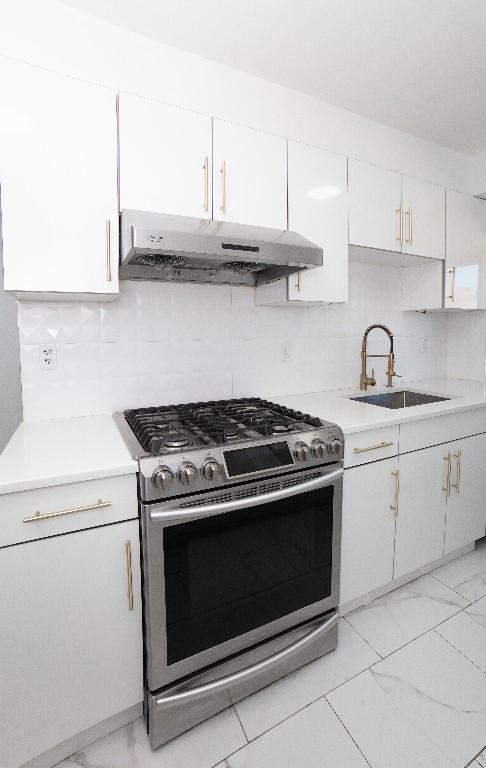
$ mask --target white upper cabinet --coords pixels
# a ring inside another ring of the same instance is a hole
[[[116,122],[116,97],[114,93],[96,86],[3,59],[0,64],[1,95],[0,102],[0,172],[5,289],[16,292],[83,293],[92,296],[118,293],[118,226],[116,181],[117,163]]]
[[[359,161],[349,159],[349,244],[389,251],[401,252],[401,228],[400,224],[401,188],[401,174]]]
[[[402,176],[402,215],[403,219],[402,232],[402,252],[414,255],[440,259],[445,259],[445,188],[413,178]]]
[[[446,272],[444,305],[448,308],[467,309],[486,309],[486,201],[447,189],[446,200]]]
[[[163,104],[159,102],[127,94],[119,94],[119,160],[120,208],[159,212],[208,219],[212,217],[212,129],[210,117]]]
[[[347,184],[347,158],[304,145],[289,141],[288,146],[288,190],[289,230],[296,232],[323,249],[323,267],[308,270],[288,278],[288,298],[292,301],[315,302],[346,302],[348,297],[348,243],[347,239],[348,217]]]
[[[356,160],[349,160],[349,243],[357,246],[438,259],[445,259],[445,188]]]
[[[219,120],[213,119],[213,218],[217,220],[285,230],[287,226],[287,154],[286,140],[280,137]]]

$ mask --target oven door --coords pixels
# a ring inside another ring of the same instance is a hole
[[[165,502],[142,505],[147,681],[149,690],[155,690],[334,608],[338,605],[343,470],[338,463],[258,481],[243,483],[216,491],[190,495]]]

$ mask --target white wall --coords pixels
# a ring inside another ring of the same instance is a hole
[[[32,63],[114,88],[130,91],[259,128],[398,170],[467,192],[471,159],[462,154],[419,139],[292,90],[275,85],[258,78],[163,45],[77,11],[52,0],[3,0],[0,28],[0,54]]]
[[[3,277],[1,231],[0,226],[0,343],[1,347],[0,354],[0,453],[22,418],[22,407],[18,325],[16,301],[13,297],[5,293],[3,289]]]
[[[447,346],[446,369],[447,376],[455,378],[478,381],[486,381],[486,311],[473,311],[467,312],[455,311],[447,314]]]
[[[20,303],[19,310],[25,420],[107,412],[134,407],[253,395],[277,399],[280,394],[359,386],[360,346],[363,330],[372,322],[386,323],[395,332],[397,369],[407,379],[443,376],[445,363],[445,315],[436,314],[425,315],[401,312],[401,270],[354,263],[350,264],[350,303],[312,308],[255,307],[253,289],[227,286],[167,284],[154,282],[123,282],[119,301],[105,304]],[[49,340],[57,345],[58,363],[56,371],[39,370],[38,345]],[[388,339],[378,331],[370,335],[370,352],[388,352]],[[377,382],[385,384],[385,361],[376,361]],[[282,345],[291,342],[291,362],[281,362]],[[422,351],[424,338],[428,339],[426,352]]]
[[[359,347],[362,331],[371,322],[387,322],[396,333],[397,368],[409,378],[441,374],[445,370],[447,321],[443,316],[400,313],[400,271],[352,263],[350,271],[350,304],[308,309],[254,307],[252,290],[221,287],[170,286],[158,284],[123,284],[120,300],[111,305],[30,303],[19,305],[25,419],[104,412],[137,405],[255,394],[274,398],[283,393],[357,385],[359,374]],[[471,173],[470,158],[266,81],[162,45],[49,0],[7,0],[2,3],[0,54],[116,89],[129,91],[279,134],[388,167],[467,192]],[[38,343],[55,339],[59,347],[58,370],[41,373],[38,366]],[[281,344],[291,338],[293,362],[280,363]],[[428,352],[422,352],[423,338],[430,339]]]

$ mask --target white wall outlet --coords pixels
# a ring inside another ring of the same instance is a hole
[[[283,362],[289,362],[292,358],[292,345],[291,341],[287,340],[282,343],[281,360]]]
[[[56,369],[57,365],[57,349],[56,345],[50,344],[39,345],[39,362],[41,370],[52,370]]]
[[[430,342],[430,338],[426,337],[421,338],[421,343],[420,352],[424,354],[430,352],[430,346],[431,346]]]

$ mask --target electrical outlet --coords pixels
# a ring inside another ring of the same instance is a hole
[[[39,362],[41,370],[52,370],[56,369],[57,365],[57,349],[56,345],[50,344],[39,345]]]
[[[427,337],[423,337],[421,340],[421,347],[420,349],[421,353],[428,353],[430,350],[430,339]]]
[[[282,348],[281,357],[282,362],[289,362],[292,358],[292,345],[291,341],[288,340],[283,342]]]

